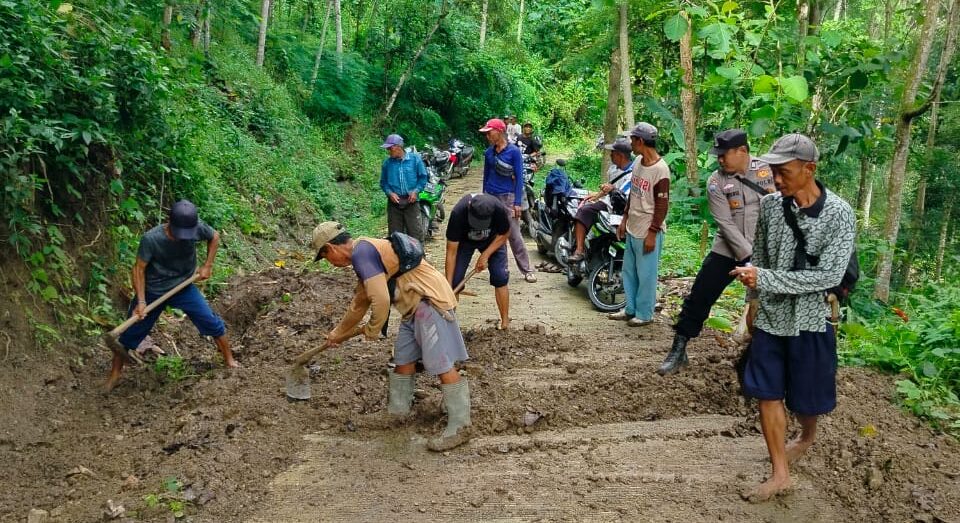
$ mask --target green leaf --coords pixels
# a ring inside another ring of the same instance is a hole
[[[785,95],[792,100],[798,103],[805,101],[809,96],[807,80],[802,76],[796,75],[785,78],[780,78],[779,82]]]
[[[717,67],[716,72],[721,76],[728,79],[733,80],[738,79],[741,73],[740,69],[735,64],[730,66],[723,66]]]
[[[719,330],[723,332],[733,332],[733,326],[731,322],[725,318],[717,316],[712,316],[706,320],[705,325],[716,330]]]
[[[8,68],[12,66],[13,65],[13,61],[10,55],[9,54],[5,54],[2,56],[0,56],[0,68]]]
[[[753,89],[754,93],[760,94],[771,93],[775,91],[777,84],[777,79],[769,75],[760,75],[755,79]]]
[[[766,105],[755,109],[751,113],[751,120],[772,119],[776,116],[776,108],[771,105]]]
[[[118,195],[123,192],[123,184],[121,179],[115,179],[110,182],[109,188],[111,193]]]
[[[712,52],[716,54],[728,54],[731,48],[731,41],[737,30],[736,26],[722,22],[715,22],[704,27],[698,32],[698,36],[712,44]]]
[[[842,41],[842,35],[839,31],[831,30],[827,30],[820,33],[820,39],[823,44],[829,48],[833,48],[839,45]]]
[[[664,21],[664,32],[666,37],[670,40],[676,42],[680,41],[680,40],[688,30],[688,22],[682,17],[680,13],[678,13]]]
[[[926,377],[935,377],[939,374],[939,370],[937,368],[932,362],[928,361],[924,361],[922,364],[922,374]]]
[[[700,6],[693,6],[688,9],[688,13],[696,16],[702,18],[709,18],[709,13],[704,7]]]
[[[867,74],[861,70],[857,70],[849,76],[849,85],[850,89],[857,91],[866,88],[869,84],[869,78]]]
[[[51,285],[44,288],[40,295],[42,299],[49,302],[57,298],[58,294],[57,290]]]
[[[81,136],[85,144],[89,145],[91,143],[92,137],[90,132],[85,130],[81,132]]]
[[[739,5],[738,3],[732,0],[726,0],[721,7],[721,13],[728,14],[735,10]]]

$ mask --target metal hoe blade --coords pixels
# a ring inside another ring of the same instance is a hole
[[[287,397],[296,400],[307,400],[311,398],[311,392],[309,376],[305,367],[301,365],[298,365],[288,372],[286,379],[286,393]]]

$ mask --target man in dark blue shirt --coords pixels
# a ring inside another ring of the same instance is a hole
[[[483,179],[483,192],[497,197],[511,213],[509,243],[518,267],[527,282],[534,283],[537,279],[530,266],[529,257],[521,233],[519,220],[522,214],[522,200],[524,193],[523,164],[523,155],[517,146],[506,142],[506,124],[501,119],[491,119],[479,131],[485,134],[490,145],[485,152]]]
[[[381,147],[387,150],[389,155],[382,163],[380,183],[381,188],[388,198],[387,211],[389,233],[397,231],[405,233],[423,242],[425,231],[421,225],[418,196],[428,182],[428,175],[420,154],[405,151],[403,138],[396,134],[390,134]]]

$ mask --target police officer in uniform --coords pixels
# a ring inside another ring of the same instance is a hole
[[[776,191],[770,167],[750,155],[746,132],[739,129],[728,129],[717,134],[711,153],[717,156],[720,168],[709,177],[707,184],[709,207],[718,227],[712,249],[703,262],[690,293],[685,299],[677,322],[674,326],[675,335],[671,349],[658,371],[661,376],[675,372],[687,363],[686,346],[689,340],[699,335],[712,307],[723,291],[735,278],[729,274],[735,267],[749,263],[760,206],[760,198]]]

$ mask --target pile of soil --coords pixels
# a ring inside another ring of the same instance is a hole
[[[0,369],[0,469],[7,473],[0,495],[0,521],[23,521],[31,508],[49,511],[53,521],[89,522],[103,519],[105,508],[124,506],[118,520],[167,521],[182,508],[188,521],[242,521],[264,499],[270,479],[293,464],[308,432],[329,431],[373,438],[395,427],[385,419],[386,369],[392,341],[352,341],[319,355],[311,367],[313,400],[293,403],[284,396],[284,374],[296,355],[320,344],[347,306],[355,284],[353,273],[319,274],[276,269],[235,279],[213,305],[227,323],[242,370],[225,371],[212,343],[199,337],[188,320],[167,316],[153,337],[168,354],[181,354],[186,364],[183,379],[164,378],[147,364],[126,369],[120,385],[108,397],[99,392],[110,361],[106,349],[86,365],[54,359],[19,357]],[[499,332],[491,328],[467,330],[464,334],[471,360],[461,369],[472,383],[474,431],[480,435],[509,434],[629,421],[656,420],[703,414],[727,414],[744,420],[719,433],[724,436],[759,438],[754,406],[739,396],[733,364],[739,350],[724,337],[710,331],[693,343],[694,365],[667,380],[654,374],[647,358],[627,359],[614,364],[569,357],[586,346],[602,352],[607,344],[588,337],[544,333],[536,329]],[[919,516],[949,520],[960,514],[960,447],[952,438],[936,435],[891,405],[890,379],[861,369],[844,369],[839,382],[840,408],[824,420],[819,447],[797,466],[817,483],[818,488],[864,516],[900,521]],[[441,430],[443,424],[437,380],[420,377],[412,425],[426,436]],[[570,378],[541,383],[517,378],[511,371],[521,365],[549,376]],[[670,336],[667,328],[622,340],[643,350],[654,339]],[[456,451],[482,459],[469,445]]]

